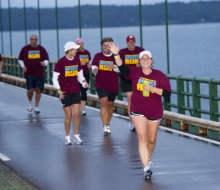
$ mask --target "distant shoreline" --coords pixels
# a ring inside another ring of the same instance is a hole
[[[93,5],[82,5],[80,9],[81,17],[80,24],[79,21],[78,6],[61,8],[40,8],[40,11],[36,8],[26,8],[24,13],[24,8],[17,8],[11,7],[9,16],[9,9],[5,8],[1,9],[2,20],[0,18],[0,31],[17,31],[32,30],[65,29],[76,29],[80,27],[83,29],[87,29],[99,28],[102,23],[102,28],[117,27],[127,27],[131,26],[135,27],[140,25],[139,12],[139,5],[132,6],[132,5],[125,6],[107,5],[102,5],[102,21],[100,24],[100,11],[99,6]],[[180,2],[168,3],[168,13],[169,25],[184,24],[220,23],[220,1],[200,1],[198,2],[182,3]],[[159,3],[152,5],[142,5],[142,26],[150,26],[165,25],[166,21],[165,8],[164,3]]]

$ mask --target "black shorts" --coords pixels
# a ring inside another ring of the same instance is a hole
[[[124,76],[120,75],[120,82],[121,82],[120,86],[121,90],[125,93],[128,92],[132,92],[132,82],[131,81],[124,78]]]
[[[130,112],[130,116],[134,116],[139,117],[137,116],[141,117],[145,117],[143,114],[135,112]],[[146,116],[147,120],[148,120],[152,122],[157,122],[161,121],[162,118],[157,119],[147,118]]]
[[[27,90],[38,88],[41,90],[41,93],[44,89],[44,77],[43,77],[27,76],[25,77],[26,81]]]
[[[81,98],[80,93],[74,93],[70,94],[66,93],[64,95],[64,99],[60,99],[61,103],[63,107],[68,107],[74,104],[80,104],[81,102]]]
[[[105,89],[101,88],[100,89],[96,89],[99,99],[100,99],[104,97],[108,97],[108,101],[110,101],[114,102],[118,93],[119,92],[113,93],[109,92]]]

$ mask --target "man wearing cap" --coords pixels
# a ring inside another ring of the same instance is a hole
[[[89,70],[91,66],[91,55],[89,51],[84,48],[84,40],[81,38],[77,38],[75,41],[76,44],[80,46],[76,54],[76,56],[78,56],[80,60],[81,65],[83,70],[83,74],[85,78],[89,85],[90,77],[90,72]],[[85,108],[85,107],[87,100],[87,92],[88,88],[83,88],[81,84],[80,83],[81,95],[81,115],[86,115]]]
[[[59,59],[55,66],[53,74],[53,84],[57,90],[65,115],[64,123],[65,131],[65,145],[71,145],[70,132],[70,128],[72,116],[74,117],[74,131],[73,140],[78,144],[82,144],[83,141],[81,140],[79,132],[80,122],[80,103],[81,99],[80,94],[80,88],[79,83],[81,83],[84,88],[88,88],[88,84],[84,78],[82,69],[79,58],[76,56],[77,50],[80,46],[74,42],[70,41],[65,44],[64,49],[66,55]]]
[[[34,112],[38,114],[39,112],[40,114],[39,105],[40,100],[41,96],[41,93],[44,89],[44,68],[48,65],[49,61],[49,57],[47,52],[44,47],[38,44],[38,39],[37,35],[33,34],[30,37],[30,44],[23,47],[20,52],[18,59],[18,61],[24,73],[24,75],[26,80],[28,103],[28,111],[30,112],[33,110],[32,105],[32,100],[34,92],[35,90],[35,105]]]
[[[119,54],[122,60],[122,62],[130,67],[139,67],[139,53],[145,49],[141,48],[143,47],[135,46],[136,41],[134,36],[132,35],[130,35],[126,37],[127,48],[121,49],[119,52]],[[128,103],[128,113],[130,113],[130,106],[132,91],[132,83],[131,81],[126,79],[123,75],[120,75],[121,86],[120,84],[121,89],[126,95]],[[134,125],[133,124],[130,119],[129,124],[129,128],[131,131],[135,131]]]

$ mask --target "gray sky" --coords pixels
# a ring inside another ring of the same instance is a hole
[[[2,8],[8,7],[8,2],[9,2],[11,7],[23,7],[25,1],[26,7],[37,7],[38,5],[38,0],[9,0],[11,1],[5,0],[1,0],[2,5],[1,3]],[[103,5],[137,5],[139,2],[139,0],[103,0],[101,1]],[[57,0],[57,4],[59,7],[70,6],[74,6],[78,5],[78,0]],[[40,7],[55,7],[55,4],[56,0],[39,0]],[[99,4],[99,0],[81,0],[81,5],[89,4],[92,5],[97,5]],[[152,4],[164,2],[166,0],[141,0],[142,2],[142,4]],[[200,0],[167,0],[169,4],[169,2],[184,2],[186,3],[194,1],[202,1]]]

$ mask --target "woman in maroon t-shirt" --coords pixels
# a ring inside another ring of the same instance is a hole
[[[113,55],[108,48],[107,44],[110,42],[114,42],[112,38],[108,37],[109,38],[104,38],[101,42],[102,49],[103,51],[99,53],[96,54],[92,62],[92,72],[96,75],[95,80],[95,87],[100,100],[100,113],[103,124],[103,130],[105,135],[109,134],[110,132],[110,122],[112,117],[114,105],[114,102],[118,93],[118,74],[115,69],[116,65],[115,64],[115,60]]]
[[[158,70],[152,68],[153,61],[151,52],[145,50],[145,51],[140,52],[139,56],[140,62],[140,68],[136,67],[129,67],[125,64],[122,64],[122,61],[118,53],[119,48],[112,43],[108,44],[110,50],[114,53],[114,57],[117,64],[122,75],[123,75],[128,79],[132,81],[132,91],[130,113],[131,118],[137,132],[139,144],[139,153],[144,169],[144,175],[145,179],[150,178],[153,173],[150,168],[151,164],[151,158],[156,142],[157,132],[159,127],[160,121],[163,116],[163,108],[161,96],[169,97],[171,94],[171,89],[169,81],[165,74]]]
[[[64,124],[66,137],[65,135],[65,145],[71,145],[70,132],[70,128],[72,116],[74,117],[74,131],[73,140],[78,144],[82,144],[83,141],[81,140],[79,132],[80,124],[80,103],[81,99],[80,94],[80,90],[79,81],[84,88],[88,88],[88,84],[83,75],[83,74],[79,58],[76,55],[77,50],[80,46],[70,41],[65,44],[64,49],[66,55],[59,59],[55,66],[53,74],[53,84],[58,91],[59,96],[65,115]]]

